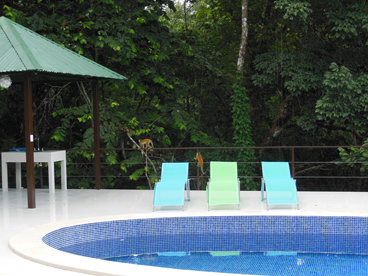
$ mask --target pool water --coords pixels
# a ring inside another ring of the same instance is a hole
[[[215,252],[175,252],[152,254],[143,254],[139,255],[109,258],[107,260],[111,261],[141,265],[201,271],[240,274],[267,275],[279,276],[308,275],[330,275],[335,276],[339,275],[356,276],[368,275],[368,255],[340,254],[328,254],[281,252],[273,252],[255,253],[231,251],[225,252],[217,251]]]

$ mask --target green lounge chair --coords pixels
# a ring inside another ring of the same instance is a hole
[[[191,200],[190,199],[190,187],[189,183],[188,174],[189,163],[163,163],[161,173],[161,180],[157,182],[154,188],[153,211],[155,211],[155,207],[162,206],[182,206],[184,211],[184,206],[185,188],[187,188],[187,201]]]
[[[266,189],[267,199],[267,210],[269,209],[269,205],[277,205],[292,204],[296,204],[298,209],[299,209],[296,184],[296,180],[291,177],[289,163],[287,162],[261,162],[262,166],[262,175],[263,173],[261,192],[261,200],[264,201],[264,192]]]
[[[210,206],[214,205],[237,204],[239,210],[240,186],[240,182],[238,178],[237,166],[237,162],[210,162],[210,179],[207,185],[206,190],[207,194],[208,210],[210,210]]]

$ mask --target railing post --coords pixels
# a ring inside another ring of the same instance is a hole
[[[292,150],[292,178],[295,178],[295,148],[293,145]]]
[[[197,190],[200,190],[200,174],[199,167],[200,166],[196,165],[197,169]],[[197,152],[198,154],[199,150],[197,147]],[[198,159],[197,162],[199,162]]]
[[[199,172],[200,174],[199,168],[197,165],[197,190],[200,190],[200,179]]]

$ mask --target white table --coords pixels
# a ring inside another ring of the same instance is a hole
[[[34,162],[41,163],[48,163],[49,192],[54,194],[55,190],[55,186],[54,165],[55,162],[61,162],[61,189],[66,191],[67,187],[67,180],[66,157],[66,150],[59,151],[53,150],[48,151],[34,152]],[[2,188],[3,192],[8,191],[8,163],[16,163],[16,189],[21,189],[21,163],[26,163],[26,152],[9,151],[9,152],[1,152],[2,166]]]

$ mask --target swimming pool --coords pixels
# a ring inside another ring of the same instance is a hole
[[[210,235],[225,235],[237,237],[238,242],[229,247],[225,241],[226,250],[232,250],[237,246],[248,246],[247,250],[271,250],[279,244],[281,249],[287,251],[299,251],[316,252],[323,251],[367,254],[368,247],[367,245],[368,217],[347,216],[343,217],[335,216],[271,216],[267,215],[241,216],[228,213],[224,216],[219,213],[208,216],[204,213],[194,217],[177,216],[184,213],[179,212],[175,214],[137,214],[67,221],[35,227],[12,237],[9,242],[10,248],[19,255],[36,262],[63,269],[97,275],[145,275],[156,273],[162,276],[173,275],[172,269],[168,269],[112,262],[101,260],[110,254],[105,253],[114,238],[123,239],[129,246],[125,246],[125,251],[129,253],[144,249],[148,247],[157,250],[157,246],[142,237],[149,236],[156,240],[164,235],[178,235],[185,234],[194,236],[205,235],[210,242]],[[185,243],[176,239],[159,246],[164,246],[169,249],[173,244],[180,248],[192,246],[189,237]],[[88,257],[69,253],[59,250],[62,246],[74,250],[73,245],[83,249]],[[224,275],[222,274],[191,271],[189,275]],[[175,276],[188,275],[188,270],[175,270]],[[194,244],[200,250],[211,248],[204,244]],[[317,239],[317,235],[324,235],[325,241],[329,240],[331,244]],[[91,250],[84,246],[88,243],[98,245]],[[311,238],[315,242],[308,243],[304,240],[303,235]],[[50,246],[42,241],[47,239],[54,244]],[[292,234],[294,243],[290,246],[290,238]],[[117,256],[123,252],[117,248]],[[284,239],[280,237],[285,234],[289,237]],[[167,217],[157,217],[163,215]],[[106,238],[111,242],[106,242]],[[91,257],[102,258],[97,259]]]
[[[49,246],[58,250],[86,257],[101,259],[138,254],[168,252],[177,251],[181,252],[234,251],[259,252],[294,252],[344,254],[368,254],[368,217],[344,217],[330,216],[326,217],[306,216],[198,216],[196,217],[170,217],[112,220],[81,224],[60,228],[49,232],[42,236],[43,242]]]

